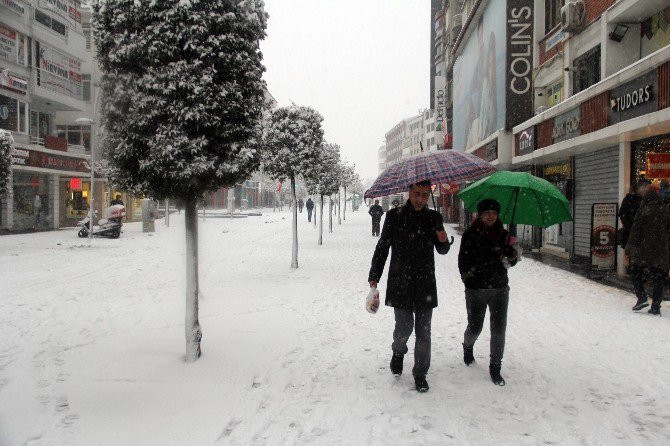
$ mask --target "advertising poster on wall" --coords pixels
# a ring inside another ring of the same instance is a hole
[[[618,205],[615,203],[595,203],[592,208],[591,258],[591,269],[597,271],[610,271],[616,269],[617,239],[617,221]]]
[[[470,25],[472,31],[454,65],[454,85],[453,148],[457,150],[465,150],[476,145],[498,130],[504,128],[505,122],[506,69],[505,45],[506,25],[500,18],[506,16],[506,1],[489,2],[480,20]]]
[[[16,62],[17,58],[17,33],[1,24],[0,25],[0,58]]]

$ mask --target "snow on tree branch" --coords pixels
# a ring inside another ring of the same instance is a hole
[[[7,193],[10,187],[11,165],[11,158],[14,142],[10,132],[4,130],[0,130],[0,197],[4,197]]]

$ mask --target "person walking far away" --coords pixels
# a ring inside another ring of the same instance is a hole
[[[122,200],[121,195],[117,194],[115,197],[115,199],[111,201],[111,205],[124,205],[124,204]]]
[[[635,216],[640,206],[642,198],[640,194],[645,192],[649,185],[649,180],[643,180],[637,185],[631,186],[631,190],[624,198],[620,206],[618,215],[622,225],[622,227],[619,232],[618,243],[624,249],[628,241],[628,240]]]
[[[501,366],[504,352],[509,295],[507,266],[515,266],[518,260],[517,252],[509,242],[509,236],[499,218],[500,204],[493,199],[485,199],[477,205],[478,216],[463,235],[458,260],[459,271],[465,287],[465,294],[468,323],[464,336],[463,348],[465,364],[469,366],[475,361],[473,351],[474,345],[482,331],[487,307],[489,308],[491,337],[490,344],[490,375],[493,383],[504,387],[505,381],[501,375]]]
[[[633,308],[634,311],[638,311],[649,305],[645,285],[646,280],[652,281],[652,301],[651,308],[648,312],[653,315],[661,315],[660,308],[663,297],[663,288],[670,264],[669,234],[670,226],[670,212],[663,202],[658,192],[649,186],[644,193],[641,205],[635,216],[625,250],[631,261],[631,272],[637,301]]]
[[[404,355],[408,352],[407,342],[414,328],[416,338],[415,345],[413,374],[417,392],[426,392],[429,388],[426,378],[430,365],[431,355],[431,324],[433,308],[438,306],[435,273],[434,250],[443,255],[448,253],[450,247],[440,214],[426,206],[431,192],[431,185],[429,180],[412,185],[409,190],[409,199],[404,206],[391,210],[387,213],[382,232],[374,253],[368,279],[370,287],[376,288],[382,274],[390,249],[392,249],[389,269],[385,304],[394,308],[395,320],[390,367],[393,375],[398,376],[402,375]]]
[[[379,204],[379,200],[375,200],[374,205],[370,206],[368,213],[372,218],[372,236],[380,236],[380,227],[381,219],[384,213],[383,208]]]
[[[314,203],[311,198],[308,198],[305,205],[305,206],[307,210],[308,220],[308,222],[311,222],[312,214],[314,207]]]
[[[301,199],[299,199],[298,202],[298,208],[300,213],[302,213],[304,205],[304,201]]]
[[[34,228],[40,228],[42,224],[42,200],[39,194],[35,194],[33,203],[34,221]]]

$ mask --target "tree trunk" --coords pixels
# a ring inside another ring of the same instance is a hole
[[[185,206],[186,252],[187,258],[187,266],[186,271],[187,275],[186,296],[185,330],[186,348],[186,362],[192,362],[198,359],[201,354],[200,341],[201,343],[202,333],[198,317],[198,302],[199,286],[198,263],[198,228],[197,201],[193,199],[186,201]]]
[[[165,226],[168,227],[170,226],[170,220],[169,205],[170,207],[169,199],[166,199],[165,202]]]
[[[338,190],[337,199],[337,207],[338,221],[338,225],[340,225],[342,224],[341,213],[341,192],[342,191]]]
[[[333,204],[332,197],[333,196],[329,197],[329,233],[332,233],[333,231]]]
[[[347,200],[346,186],[344,186],[344,203],[343,216],[343,220],[346,220],[346,216]]]
[[[314,212],[313,217],[314,227],[316,230],[317,226],[317,222],[318,206],[318,201],[315,201],[314,206]]]
[[[295,177],[291,175],[291,198],[293,205],[292,209],[293,219],[292,223],[293,235],[292,257],[291,268],[296,270],[298,267],[298,241],[297,218],[297,207],[296,190]]]
[[[324,206],[324,196],[322,193],[320,196],[320,206],[321,210],[319,218],[319,231],[318,244],[321,245],[323,244],[323,228]]]

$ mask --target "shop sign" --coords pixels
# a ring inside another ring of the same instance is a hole
[[[437,88],[435,96],[435,117],[436,125],[435,129],[438,133],[444,130],[444,123],[446,112],[446,78],[443,76],[435,76],[435,83]]]
[[[70,190],[74,191],[78,191],[82,190],[82,182],[81,178],[71,178],[70,181]]]
[[[4,6],[10,10],[11,11],[22,16],[25,14],[25,8],[20,2],[13,0],[0,0],[0,5]]]
[[[647,166],[646,177],[649,178],[654,179],[658,178],[662,179],[666,179],[670,178],[670,153],[647,153]]]
[[[610,92],[611,102],[610,124],[614,124],[646,114],[654,112],[658,110],[657,101],[658,75],[656,70],[654,70],[632,81],[618,87]]]
[[[494,161],[498,159],[498,140],[496,139],[486,145],[486,160],[489,162]]]
[[[533,117],[532,105],[533,95],[532,80],[533,68],[534,0],[508,0],[507,7],[506,33],[507,37],[506,44],[506,107],[505,128],[509,130],[515,126]]]
[[[563,141],[574,138],[581,135],[581,107],[577,107],[554,118],[554,124],[552,134],[553,143],[557,143]]]
[[[29,167],[66,171],[73,172],[86,173],[90,172],[84,159],[64,156],[39,152],[34,150],[22,149],[16,148],[12,154],[12,164]]]
[[[567,35],[563,30],[560,29],[545,41],[545,52],[549,51],[557,45],[562,42],[566,39]]]
[[[14,148],[11,154],[11,165],[18,165],[27,166],[29,158],[30,151],[25,149],[19,148]]]
[[[560,176],[566,178],[572,178],[572,163],[568,161],[563,163],[557,164],[545,165],[543,171],[543,175],[546,179],[547,177]]]
[[[8,28],[0,24],[0,57],[11,61],[15,63],[17,60],[17,34],[15,31]]]
[[[39,60],[37,82],[38,86],[81,100],[82,98],[82,87],[81,62],[77,59],[66,55],[50,48],[46,47],[37,41],[36,47],[39,55]]]
[[[591,269],[599,271],[610,271],[616,269],[616,259],[617,221],[618,205],[615,203],[597,203],[592,206],[591,257]]]
[[[0,73],[0,87],[9,90],[13,91],[20,94],[26,94],[28,89],[28,82],[21,78],[11,74],[4,74]]]
[[[518,135],[518,141],[517,152],[519,156],[526,155],[532,153],[535,149],[535,127],[531,126],[523,131]]]

